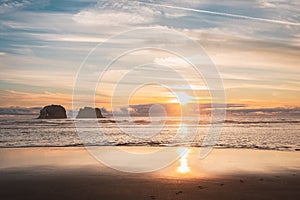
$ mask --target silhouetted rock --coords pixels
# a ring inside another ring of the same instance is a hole
[[[40,110],[40,114],[38,118],[39,119],[62,119],[67,118],[66,111],[64,107],[60,105],[49,105]]]
[[[80,109],[76,118],[103,118],[103,117],[99,108],[85,107],[82,109]]]

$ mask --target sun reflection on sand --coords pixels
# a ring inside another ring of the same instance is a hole
[[[191,171],[189,166],[188,163],[188,155],[190,150],[188,149],[183,151],[187,151],[183,153],[179,161],[180,161],[180,165],[177,169],[177,172],[182,173],[187,173]]]

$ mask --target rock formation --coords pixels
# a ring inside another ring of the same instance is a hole
[[[80,109],[76,118],[103,118],[102,114],[99,108],[85,107],[82,109]]]
[[[38,118],[39,119],[62,119],[67,118],[66,111],[64,107],[60,105],[49,105],[40,110],[40,114]]]

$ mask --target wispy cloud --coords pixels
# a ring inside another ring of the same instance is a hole
[[[16,1],[5,0],[0,3],[0,13],[2,14],[6,12],[8,12],[19,9],[26,6],[30,5],[32,2],[27,0],[17,1]]]
[[[31,7],[36,8],[43,7],[49,4],[49,0],[41,0],[37,1],[29,0],[2,0],[0,4],[0,14],[8,13],[11,12],[22,9],[27,7]]]
[[[216,15],[220,16],[237,18],[251,20],[261,21],[270,23],[274,23],[287,25],[300,26],[300,23],[281,20],[272,19],[256,17],[248,16],[244,15],[234,14],[222,12],[218,12],[200,9],[196,9],[183,7],[174,6],[170,5],[160,4],[156,4],[143,2],[143,4],[158,7],[162,7],[167,8],[176,9],[194,12],[207,14]]]
[[[36,107],[38,106],[43,107],[44,105],[51,104],[61,104],[69,108],[71,107],[72,99],[70,96],[63,93],[53,93],[45,92],[43,93],[25,92],[11,90],[7,90],[5,91],[1,91],[0,97],[0,105],[4,107],[8,107],[12,105],[18,105],[24,107]]]
[[[263,8],[275,8],[276,6],[275,2],[277,1],[271,0],[257,0],[259,6]]]
[[[154,21],[155,17],[160,14],[159,10],[155,8],[150,8],[144,5],[137,1],[118,1],[112,0],[114,1],[99,1],[96,5],[89,8],[85,9],[74,15],[73,19],[77,22],[82,24],[89,25],[108,25],[112,26],[121,25],[130,25],[150,23]]]
[[[41,108],[39,107],[34,107],[30,108],[24,107],[3,107],[1,108],[0,109],[0,115],[34,115],[38,116],[39,112]]]

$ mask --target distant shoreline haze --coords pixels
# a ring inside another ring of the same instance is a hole
[[[288,107],[262,108],[258,108],[236,107],[230,107],[230,104],[226,111],[228,115],[241,116],[278,116],[282,115],[283,116],[300,116],[300,107]],[[42,107],[0,107],[0,116],[8,115],[7,116],[11,115],[12,116],[16,115],[24,116],[28,115],[29,116],[38,116]],[[140,109],[144,112],[130,112],[131,116],[148,116],[149,114],[147,109],[149,108],[149,103],[144,105],[139,105]],[[73,116],[77,116],[79,109],[74,110],[66,109],[68,118],[70,118]],[[104,116],[112,116],[112,113],[104,108],[100,108],[101,112]],[[208,108],[200,108],[199,115],[206,115],[210,112]],[[169,116],[180,116],[180,112],[178,115],[174,115],[170,114]],[[118,112],[119,115],[122,115],[122,112]],[[127,112],[126,108],[123,112]],[[124,115],[126,114],[128,113],[124,113]],[[132,105],[135,106],[137,105]],[[145,108],[140,108],[143,107]],[[196,114],[198,113],[193,113]]]

